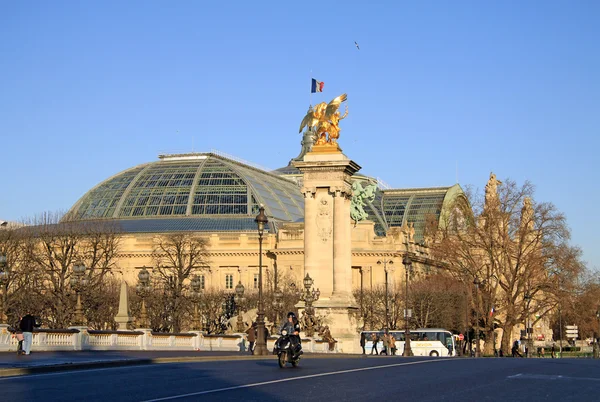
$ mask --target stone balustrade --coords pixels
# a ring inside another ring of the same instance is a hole
[[[231,351],[247,352],[249,343],[246,338],[246,334],[205,334],[199,331],[194,331],[186,333],[167,333],[153,332],[148,329],[140,329],[132,331],[104,331],[90,330],[85,327],[74,327],[67,329],[36,329],[33,334],[32,351],[67,351],[90,350],[166,350]],[[0,325],[0,352],[17,351],[18,342],[10,328],[5,325]],[[337,344],[333,351],[329,351],[329,347],[327,342],[313,338],[306,338],[301,341],[305,352],[320,353],[338,353]],[[277,337],[273,336],[267,339],[267,350],[272,351]]]

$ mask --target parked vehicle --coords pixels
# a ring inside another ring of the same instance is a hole
[[[420,329],[410,330],[411,348],[414,356],[456,356],[455,338],[450,331],[444,329],[432,328],[424,328]],[[405,340],[405,331],[399,330],[390,330],[388,331],[396,340],[397,355],[402,355],[404,350]],[[383,337],[383,331],[364,331],[366,338],[365,350],[368,355],[373,347],[371,339],[371,334],[375,333],[379,334],[379,340]],[[383,343],[380,341],[377,346],[378,351],[383,350]]]

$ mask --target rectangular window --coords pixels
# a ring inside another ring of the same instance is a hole
[[[259,285],[259,274],[254,274],[253,283],[253,287],[254,289],[258,289]]]
[[[200,275],[200,285],[201,285],[200,287],[203,291],[205,288],[205,275]]]
[[[226,277],[226,289],[233,289],[233,275],[231,274],[227,274]]]

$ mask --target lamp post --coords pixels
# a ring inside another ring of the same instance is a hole
[[[393,260],[384,260],[386,259],[377,261],[378,266],[383,264],[384,268],[385,276],[385,329],[386,333],[388,331],[389,321],[389,314],[388,301],[389,297],[388,290],[388,269],[387,264],[391,265],[393,264]]]
[[[597,305],[596,315],[598,328],[598,332],[595,331],[595,335],[593,343],[593,354],[594,358],[599,358],[600,356],[600,349],[599,351],[600,345],[599,343],[600,339],[600,304],[598,307]]]
[[[277,288],[276,288],[273,294],[274,299],[273,300],[273,307],[275,311],[275,323],[277,323],[279,319],[279,312],[282,310],[283,306],[283,293]]]
[[[136,286],[136,292],[141,299],[141,307],[140,316],[138,324],[142,328],[149,328],[150,324],[148,319],[145,302],[145,299],[153,289],[150,283],[150,274],[144,265],[138,274],[138,283]]]
[[[2,290],[2,294],[0,298],[0,324],[7,324],[7,317],[5,313],[5,305],[7,297],[7,288],[6,283],[7,285],[9,273],[7,267],[7,259],[5,255],[0,254],[0,287]]]
[[[403,259],[403,263],[405,266],[405,275],[406,273],[405,282],[406,286],[405,297],[405,345],[404,349],[403,356],[407,357],[409,356],[413,356],[410,340],[409,321],[408,298],[408,293],[409,273],[412,268],[412,260],[409,254],[410,253],[406,253]]]
[[[525,298],[524,299],[526,303],[526,315],[525,319],[526,335],[526,357],[529,358],[530,356],[530,345],[531,347],[530,338],[531,331],[530,333],[529,318],[529,306],[531,299],[532,298],[530,293],[526,292],[523,298]]]
[[[190,286],[192,291],[191,294],[191,298],[194,305],[194,312],[192,324],[192,329],[197,331],[201,330],[201,323],[199,317],[199,309],[198,305],[200,300],[201,285],[201,281],[198,275],[194,275],[190,282]]]
[[[235,293],[234,299],[236,306],[238,314],[237,323],[237,332],[242,333],[245,331],[242,314],[243,310],[243,305],[245,301],[244,293],[245,289],[241,281],[235,287]]]
[[[364,331],[365,330],[366,322],[364,310],[363,299],[363,271],[362,267],[359,267],[360,281],[360,311],[361,317],[363,321],[363,326],[362,330]]]
[[[259,209],[259,214],[256,216],[255,221],[257,225],[259,237],[259,296],[257,318],[257,336],[258,338],[256,343],[255,354],[260,355],[267,355],[268,351],[267,352],[266,342],[264,320],[264,311],[262,293],[262,242],[265,225],[268,223],[268,219],[265,213],[264,207],[261,205]]]
[[[74,325],[80,326],[84,325],[84,320],[82,307],[81,300],[81,292],[88,283],[88,279],[84,277],[86,269],[87,269],[83,262],[79,261],[73,265],[72,269],[73,273],[70,279],[70,283],[71,287],[75,290],[77,299],[73,322]]]
[[[478,277],[475,277],[473,283],[476,289],[476,300],[475,304],[476,316],[476,320],[475,351],[475,356],[476,358],[480,357],[480,334],[479,327],[480,323],[479,308],[479,286],[481,282]]]
[[[314,307],[311,305],[320,298],[320,289],[314,289],[311,291],[314,281],[307,273],[303,281],[305,291],[301,294],[300,299],[305,302],[306,325],[305,334],[310,337],[314,335],[314,321],[315,312]]]
[[[596,313],[597,321],[598,331],[596,334],[596,341],[598,341],[600,337],[600,305],[598,305],[597,308]]]

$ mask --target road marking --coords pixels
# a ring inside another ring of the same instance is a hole
[[[519,373],[519,374],[508,376],[507,379],[512,379],[535,380],[571,380],[592,381],[600,381],[600,378],[576,377],[571,377],[560,375],[533,374],[525,374]]]
[[[335,375],[372,370],[394,367],[437,362],[448,361],[443,359],[436,359],[434,360],[429,360],[392,364],[362,368],[344,370],[296,377],[248,384],[197,392],[170,396],[166,397],[142,401],[143,402],[154,402],[178,399],[187,397],[204,395],[214,393],[241,389],[292,381]]]
[[[30,379],[36,377],[55,376],[62,375],[69,375],[73,373],[81,373],[103,371],[121,369],[129,369],[133,367],[137,370],[141,368],[147,368],[154,367],[154,365],[147,364],[141,364],[139,365],[129,365],[117,366],[111,367],[82,369],[70,370],[66,369],[62,371],[45,373],[33,374],[19,374],[12,376],[0,377],[0,381],[19,380],[25,380]],[[28,368],[22,368],[26,370]]]

